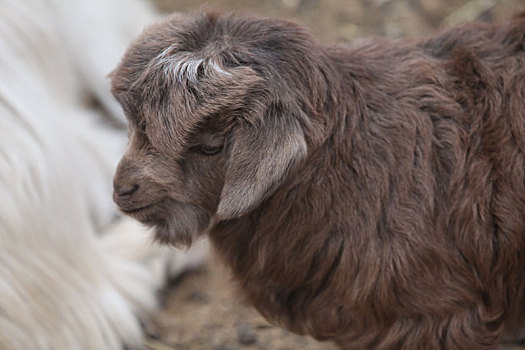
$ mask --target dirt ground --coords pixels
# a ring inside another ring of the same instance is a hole
[[[226,0],[209,1],[195,0],[153,0],[163,12],[193,12],[208,8],[229,11],[249,12],[267,16],[291,19],[305,26],[322,42],[349,41],[361,36],[380,35],[394,38],[405,36],[425,36],[447,26],[472,20],[493,21],[504,21],[521,10],[525,10],[525,0],[248,0],[244,1]],[[154,317],[148,344],[149,350],[328,350],[335,349],[332,344],[316,342],[307,337],[300,337],[268,324],[249,307],[244,305],[228,275],[219,262],[212,258],[201,270],[185,275],[164,292],[164,306]],[[507,349],[525,349],[525,347],[503,347]]]

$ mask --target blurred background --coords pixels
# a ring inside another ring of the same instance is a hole
[[[323,43],[328,44],[337,41],[350,41],[358,37],[377,35],[393,38],[426,36],[453,25],[476,20],[490,22],[504,22],[521,11],[525,11],[525,0],[245,0],[221,0],[213,1],[191,0],[151,0],[159,10],[166,13],[175,12],[189,13],[209,9],[228,11],[246,12],[292,20],[306,27]],[[205,267],[195,273],[188,274],[172,283],[172,288],[165,292],[163,309],[154,318],[154,323],[148,339],[148,348],[155,350],[257,350],[327,350],[336,349],[330,344],[316,342],[306,337],[295,336],[281,329],[269,325],[249,307],[244,305],[232,282],[219,263],[213,259]],[[506,346],[501,349],[525,349],[517,346]]]
[[[159,9],[165,12],[190,12],[208,8],[229,11],[251,12],[267,16],[289,19],[297,22],[306,27],[320,40],[328,42],[336,40],[351,40],[357,37],[369,35],[379,35],[395,38],[405,36],[423,36],[433,33],[441,27],[473,20],[492,21],[504,21],[521,9],[525,10],[525,0],[244,0],[218,0],[214,1],[192,0],[151,0]]]

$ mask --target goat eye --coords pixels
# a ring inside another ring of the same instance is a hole
[[[222,145],[217,146],[205,145],[197,145],[199,146],[192,147],[190,150],[194,152],[202,154],[208,156],[216,155],[222,151],[223,147]]]

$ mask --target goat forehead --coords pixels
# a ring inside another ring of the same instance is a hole
[[[187,51],[175,52],[176,48],[172,46],[165,49],[151,61],[153,65],[161,69],[165,77],[169,79],[173,79],[181,83],[187,80],[196,83],[199,77],[199,71],[206,76],[215,75],[220,77],[223,76],[231,76],[231,73],[226,69],[218,56],[206,56],[202,54]]]

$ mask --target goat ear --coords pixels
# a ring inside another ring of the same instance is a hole
[[[292,168],[307,155],[307,147],[303,131],[298,121],[282,118],[276,115],[271,115],[262,122],[240,127],[234,131],[234,137],[225,177],[225,181],[217,211],[217,218],[226,219],[237,217],[251,210],[269,195],[281,182]]]

